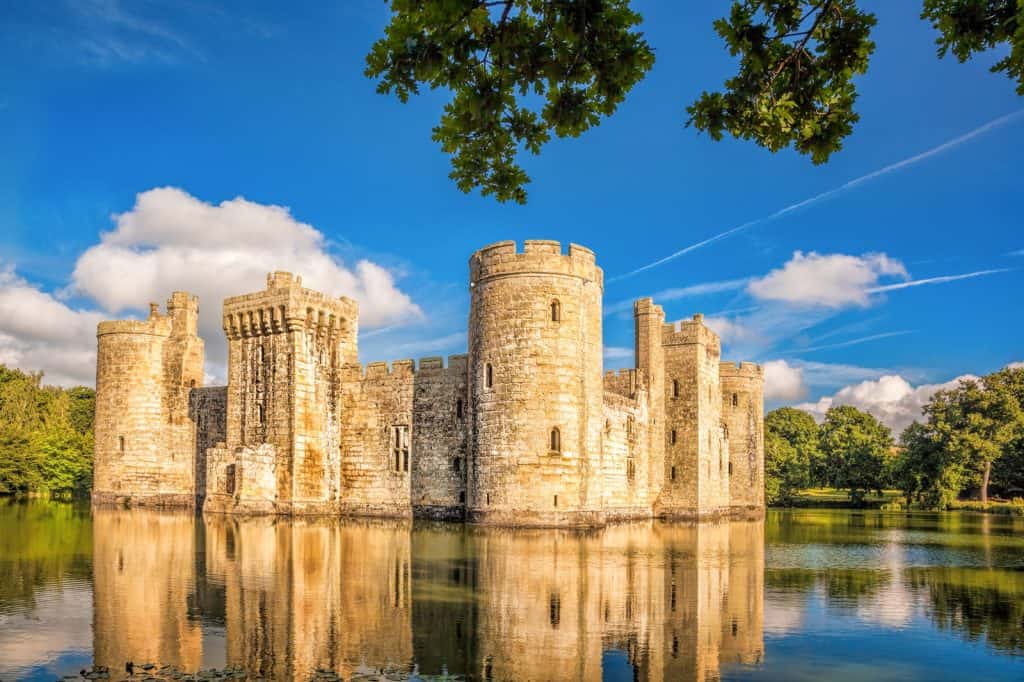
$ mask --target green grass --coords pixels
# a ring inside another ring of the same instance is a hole
[[[983,503],[979,501],[957,501],[950,505],[949,509],[957,511],[971,511],[995,514],[1017,516],[1024,516],[1024,498],[1017,497],[1010,501],[995,501],[991,500],[987,503]]]
[[[800,491],[795,497],[792,506],[799,507],[837,508],[852,507],[847,490],[842,489],[826,488],[809,488]],[[882,505],[891,503],[903,497],[900,490],[883,490],[881,497],[874,492],[866,494],[862,508],[878,508]]]

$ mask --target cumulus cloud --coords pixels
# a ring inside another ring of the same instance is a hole
[[[75,310],[16,275],[13,267],[9,264],[0,269],[0,363],[29,370],[45,369],[47,382],[66,385],[77,384],[92,384],[95,377],[95,327],[104,316],[99,312],[87,310]]]
[[[772,360],[764,363],[765,377],[764,391],[766,400],[772,400],[791,401],[803,398],[807,392],[807,387],[804,382],[803,368],[789,364],[784,360]]]
[[[72,310],[58,298],[16,279],[11,268],[0,282],[0,293],[11,309],[45,310],[47,315],[3,315],[3,358],[24,368],[42,367],[55,381],[85,380],[86,372],[68,372],[68,359],[47,355],[45,348],[58,342],[39,335],[60,336],[63,349],[75,348],[74,363],[89,363],[95,344],[95,323],[101,319],[145,311],[149,301],[164,302],[174,290],[185,290],[200,296],[200,333],[207,342],[207,361],[220,373],[225,363],[225,347],[221,325],[221,302],[226,297],[264,289],[267,272],[285,269],[302,275],[304,285],[335,296],[347,295],[360,301],[360,328],[401,325],[424,317],[422,311],[409,295],[399,289],[394,272],[365,258],[350,266],[331,253],[325,236],[311,225],[296,220],[286,207],[256,203],[240,197],[213,205],[177,188],[165,187],[140,193],[132,210],[114,217],[114,230],[101,235],[100,242],[81,254],[63,295],[92,299],[103,312]]]
[[[820,422],[829,408],[842,405],[850,405],[870,413],[891,428],[896,436],[913,421],[921,418],[922,409],[936,391],[955,387],[962,380],[977,380],[977,376],[966,374],[944,383],[914,386],[902,376],[891,374],[882,376],[875,380],[868,380],[842,388],[833,395],[822,397],[816,401],[800,404],[795,407],[811,412]]]
[[[822,254],[797,251],[783,267],[773,270],[763,277],[749,282],[748,291],[758,299],[804,306],[824,307],[833,309],[854,306],[865,307],[869,305],[871,292],[878,286],[881,279],[887,277],[909,278],[907,271],[900,261],[879,252],[857,256],[841,254]]]

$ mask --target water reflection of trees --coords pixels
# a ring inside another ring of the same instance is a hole
[[[88,509],[69,504],[50,504],[41,500],[17,501],[0,497],[0,613],[34,608],[39,589],[59,587],[67,580],[88,581],[91,569],[92,531]]]
[[[271,679],[307,678],[322,666],[346,675],[377,670],[432,675],[448,673],[484,680],[570,678],[599,681],[605,656],[619,656],[632,666],[636,680],[717,680],[723,666],[757,664],[763,659],[763,524],[751,522],[700,526],[629,524],[591,532],[487,529],[459,525],[257,519],[176,517],[148,511],[96,515],[96,662],[114,667],[129,659],[194,668],[200,664],[240,666]],[[223,622],[225,660],[212,660],[203,653],[203,625]]]
[[[904,574],[904,582],[911,591],[928,596],[927,614],[939,628],[957,633],[971,641],[983,640],[989,645],[999,650],[1017,654],[1024,653],[1024,575],[1017,571],[951,567],[909,568]]]

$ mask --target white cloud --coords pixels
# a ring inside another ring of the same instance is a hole
[[[603,357],[606,359],[623,359],[628,358],[632,359],[634,356],[634,349],[626,347],[605,346],[603,350]]]
[[[921,418],[923,407],[936,391],[955,387],[960,381],[977,379],[977,376],[966,374],[942,384],[927,384],[914,386],[900,375],[885,375],[875,380],[868,380],[842,388],[832,396],[825,396],[814,402],[805,403],[795,406],[811,413],[820,421],[830,407],[842,405],[850,405],[870,413],[890,427],[896,436],[913,421]]]
[[[766,400],[794,401],[804,397],[808,391],[804,382],[803,369],[797,366],[791,365],[784,360],[772,360],[764,363],[765,377],[764,391]]]
[[[867,307],[870,303],[870,295],[882,277],[910,277],[902,263],[884,254],[866,254],[860,257],[842,254],[820,254],[813,252],[806,254],[797,250],[791,259],[781,268],[772,271],[762,278],[751,281],[747,290],[758,299],[803,306],[822,307],[835,309],[852,306]]]
[[[9,267],[0,278],[0,335],[0,360],[27,369],[43,368],[56,383],[92,381],[96,322],[133,311],[145,311],[149,301],[164,302],[174,290],[186,290],[200,297],[200,334],[206,341],[208,363],[216,375],[222,372],[225,361],[225,344],[221,327],[221,305],[223,298],[264,289],[267,272],[286,269],[302,276],[304,285],[335,296],[346,295],[360,301],[360,328],[399,325],[424,318],[421,309],[396,284],[393,272],[364,258],[350,268],[329,251],[325,236],[311,225],[297,221],[286,207],[254,203],[241,197],[214,205],[200,200],[179,189],[166,187],[140,193],[132,210],[114,217],[115,227],[79,257],[65,294],[94,300],[104,312],[73,310],[55,297],[18,279]],[[57,348],[70,354],[66,356],[48,350]]]
[[[95,340],[96,326],[103,316],[100,312],[74,310],[16,275],[12,266],[8,265],[0,270],[0,363],[28,370],[45,369],[45,382],[64,385],[93,384],[95,376]]]
[[[722,316],[704,317],[704,324],[718,334],[723,344],[754,342],[761,338],[754,328],[735,319]]]
[[[1007,363],[1006,368],[1009,369],[1024,368],[1024,361],[1019,361],[1015,362]]]

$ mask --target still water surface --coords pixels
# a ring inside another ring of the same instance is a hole
[[[590,532],[485,529],[449,524],[208,518],[143,511],[95,511],[62,503],[0,503],[0,679],[55,679],[95,663],[121,671],[126,660],[171,664],[183,669],[240,666],[271,679],[307,678],[321,666],[346,676],[384,671],[393,679],[429,679],[446,673],[456,679],[570,680],[973,680],[1024,679],[1024,521],[983,515],[862,513],[841,511],[769,512],[765,521],[696,526],[641,522]]]

